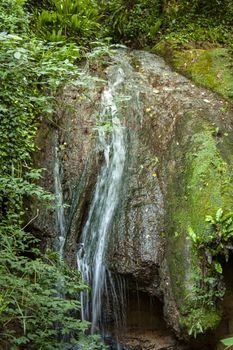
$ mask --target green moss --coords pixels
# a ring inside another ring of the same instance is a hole
[[[205,229],[205,215],[214,215],[220,206],[226,211],[231,209],[233,205],[232,167],[233,161],[232,157],[233,149],[231,142],[226,142],[227,136],[216,136],[216,128],[211,124],[192,114],[187,114],[177,129],[173,144],[171,145],[170,158],[177,163],[169,170],[168,213],[168,260],[173,291],[181,316],[181,323],[194,335],[216,326],[219,314],[215,307],[216,296],[218,291],[212,288],[204,290],[200,283],[197,289],[197,281],[203,280],[203,267],[196,249],[189,238],[188,230],[191,226],[195,233],[202,235]],[[192,331],[192,323],[197,314],[200,314],[198,328]],[[220,145],[224,143],[224,148]],[[212,315],[209,319],[208,315]]]
[[[192,48],[190,44],[182,45],[176,40],[170,40],[168,41],[164,40],[160,42],[154,47],[152,51],[162,56],[177,70],[190,78],[196,83],[218,93],[226,99],[233,102],[233,78],[232,57],[231,53],[228,49],[219,47],[202,49]]]
[[[193,135],[190,139],[192,146],[186,157],[187,169],[187,182],[186,189],[189,200],[188,204],[190,212],[190,217],[192,226],[196,231],[203,230],[204,221],[207,213],[213,214],[221,206],[231,209],[229,207],[232,203],[231,194],[232,196],[232,187],[230,183],[231,179],[231,172],[227,163],[223,159],[217,147],[217,139],[212,134],[211,128],[208,128]]]
[[[233,71],[231,67],[231,56],[228,50],[223,48],[215,48],[206,50],[202,49],[194,49],[179,51],[175,51],[174,54],[173,63],[176,68],[193,79],[197,83],[214,91],[220,94],[225,98],[233,102]]]

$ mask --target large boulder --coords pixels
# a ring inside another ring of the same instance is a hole
[[[232,170],[233,162],[232,125],[233,115],[230,105],[212,93],[196,86],[189,80],[171,70],[160,57],[146,52],[138,51],[128,52],[121,49],[112,59],[112,65],[121,66],[125,71],[124,95],[131,98],[121,98],[124,121],[127,132],[127,156],[119,202],[112,224],[106,258],[106,262],[110,271],[123,277],[128,281],[128,288],[135,288],[151,297],[158,297],[163,304],[164,314],[167,323],[179,337],[186,338],[216,327],[220,319],[216,303],[219,284],[213,285],[216,290],[216,295],[209,296],[208,303],[199,302],[203,291],[197,289],[197,280],[202,280],[200,261],[197,249],[190,238],[189,232],[190,228],[198,235],[205,229],[205,215],[214,215],[219,208],[229,211],[233,204]],[[56,123],[41,127],[38,136],[40,166],[47,168],[46,187],[52,191],[54,184],[54,147],[57,147],[61,182],[64,201],[70,206],[65,210],[66,222],[66,235],[65,256],[69,262],[75,264],[77,246],[81,232],[86,220],[94,188],[103,157],[96,146],[95,117],[99,112],[99,102],[102,89],[108,83],[98,79],[93,79],[93,74],[106,79],[108,68],[99,66],[91,71],[92,81],[88,94],[80,88],[67,86],[59,99],[62,106],[58,108]],[[57,236],[55,223],[56,211],[43,212],[33,224],[34,230],[39,230],[54,238]]]

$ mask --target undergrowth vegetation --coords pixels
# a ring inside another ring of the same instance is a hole
[[[25,223],[25,198],[32,200],[36,198],[48,205],[52,205],[54,197],[35,183],[42,175],[42,170],[32,168],[31,161],[31,156],[36,147],[34,143],[34,137],[39,123],[43,122],[45,117],[51,119],[54,111],[56,94],[67,80],[78,76],[78,70],[74,63],[80,56],[80,49],[73,44],[53,43],[41,41],[30,32],[29,23],[29,15],[24,10],[23,1],[9,0],[0,4],[1,27],[0,40],[0,77],[1,81],[0,92],[0,245],[1,252],[0,259],[0,329],[1,349],[68,349],[77,343],[82,347],[95,348],[99,340],[94,337],[87,337],[83,335],[88,326],[87,322],[81,322],[78,317],[79,308],[78,295],[80,291],[87,288],[81,281],[79,273],[65,266],[58,258],[57,254],[49,251],[42,254],[39,249],[40,243],[28,230],[32,217]],[[63,285],[62,291],[58,290],[60,285]]]
[[[52,8],[50,11],[45,9],[42,10],[37,17],[36,22],[37,31],[42,38],[51,41],[59,41],[67,39],[78,42],[79,44],[87,44],[87,40],[93,40],[97,32],[100,28],[100,24],[98,23],[99,17],[98,9],[96,3],[92,0],[85,1],[75,0],[67,0],[63,1],[57,0],[52,0],[51,3]]]
[[[233,5],[231,0],[215,0],[211,2],[207,0],[194,0],[190,1],[184,0],[117,0],[118,1],[96,0],[81,1],[73,0],[45,0],[41,2],[37,1],[33,2],[28,0],[28,7],[33,14],[34,20],[34,28],[40,36],[48,40],[58,41],[59,40],[70,40],[87,45],[89,40],[103,39],[108,37],[115,43],[123,43],[130,46],[139,47],[152,46],[163,40],[172,41],[184,46],[190,44],[200,47],[208,43],[232,46],[232,27]]]
[[[170,1],[162,0],[128,0],[108,1],[102,0],[101,3],[106,24],[108,28],[109,34],[117,42],[122,41],[130,45],[142,47],[146,45],[150,46],[157,43],[161,40],[172,40],[183,45],[190,43],[197,45],[202,45],[206,42],[222,44],[226,44],[232,47],[232,27],[233,5],[230,0],[203,1],[197,0],[188,1],[184,0],[174,0]]]

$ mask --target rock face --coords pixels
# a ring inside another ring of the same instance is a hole
[[[218,208],[231,209],[233,204],[232,172],[233,162],[233,139],[232,128],[233,112],[228,104],[212,93],[193,85],[190,81],[174,72],[159,57],[149,53],[140,51],[127,52],[123,50],[116,52],[113,56],[111,64],[127,66],[127,75],[124,94],[121,108],[127,133],[127,163],[118,207],[113,220],[106,258],[106,262],[110,271],[126,279],[129,290],[135,288],[149,297],[157,298],[163,303],[163,312],[167,325],[181,338],[216,327],[220,318],[213,295],[213,303],[209,306],[197,304],[193,298],[196,278],[200,275],[197,254],[188,234],[189,227],[198,233],[204,230],[205,216],[214,214]],[[41,127],[38,137],[39,153],[37,163],[48,170],[44,184],[50,191],[54,188],[54,150],[57,146],[59,160],[60,176],[64,202],[70,206],[65,209],[66,230],[65,256],[70,263],[74,264],[79,237],[86,219],[93,191],[103,156],[96,146],[95,128],[101,92],[106,84],[104,80],[106,68],[93,66],[85,77],[90,81],[88,89],[71,85],[66,87],[61,97],[54,125]],[[42,211],[40,216],[33,224],[33,230],[42,232],[54,242],[56,235],[56,211]],[[166,342],[158,348],[175,348],[172,340],[168,346]],[[129,334],[134,332],[134,326],[128,326]],[[149,342],[144,348],[157,348]],[[128,324],[133,316],[128,315]],[[196,328],[192,329],[194,323]]]
[[[78,237],[84,223],[96,178],[101,161],[95,145],[95,136],[93,131],[94,125],[94,120],[93,115],[98,112],[101,85],[96,83],[93,89],[86,90],[85,85],[81,88],[74,85],[70,85],[63,90],[62,95],[58,99],[57,112],[52,122],[46,121],[42,123],[37,136],[37,144],[39,148],[35,158],[35,163],[40,166],[46,169],[46,173],[41,183],[42,186],[55,194],[55,163],[58,162],[59,174],[59,180],[61,184],[63,202],[67,204],[65,211],[65,235],[67,238],[65,244],[65,256],[70,265],[76,266],[76,254],[78,241]],[[45,234],[48,245],[56,248],[59,244],[58,239],[59,224],[57,216],[57,210],[40,208],[40,214],[38,219],[33,224],[32,229]],[[87,80],[93,78],[86,73],[85,78]],[[55,160],[57,153],[57,160]]]

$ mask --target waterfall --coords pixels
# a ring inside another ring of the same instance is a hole
[[[58,236],[58,240],[56,244],[56,250],[59,254],[59,258],[63,261],[64,253],[64,248],[66,231],[65,224],[65,217],[64,208],[63,197],[61,181],[60,170],[60,164],[58,152],[58,147],[57,142],[56,143],[55,147],[55,151],[54,176],[55,200],[56,206],[56,220]],[[56,142],[57,141],[57,137],[56,136]]]
[[[119,201],[122,184],[126,156],[125,129],[121,121],[119,109],[117,105],[117,99],[119,99],[119,91],[124,82],[124,72],[123,67],[113,67],[108,85],[102,93],[100,120],[102,126],[98,128],[98,135],[99,145],[102,149],[104,154],[104,163],[98,177],[95,190],[88,217],[82,233],[77,258],[77,264],[83,278],[91,287],[91,293],[83,292],[81,295],[81,307],[82,319],[90,320],[92,323],[91,332],[94,333],[98,328],[98,323],[101,317],[102,299],[103,293],[107,286],[107,277],[108,273],[105,263],[105,255],[108,242],[109,230]],[[106,129],[106,124],[111,126],[109,136],[109,127]]]

